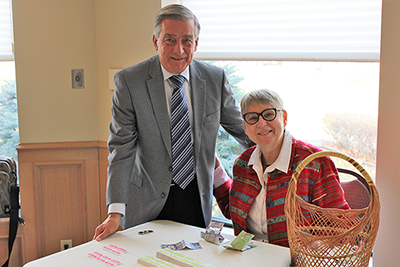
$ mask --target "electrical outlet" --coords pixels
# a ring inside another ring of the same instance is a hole
[[[72,247],[72,239],[67,239],[69,240],[60,240],[61,250],[62,251],[68,249]]]
[[[82,69],[73,69],[71,70],[72,74],[72,89],[84,89],[84,70]]]

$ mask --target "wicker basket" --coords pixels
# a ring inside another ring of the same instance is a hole
[[[313,154],[309,156],[300,163],[293,174],[288,190],[286,198],[285,212],[287,219],[288,236],[291,256],[291,266],[347,266],[351,267],[362,266],[368,266],[377,233],[379,222],[380,206],[378,193],[374,183],[365,169],[354,160],[346,155],[340,153],[328,151]],[[344,210],[332,208],[322,208],[304,201],[297,194],[297,180],[302,170],[314,159],[327,156],[331,156],[343,159],[351,163],[364,177],[370,187],[371,199],[368,207],[361,209]]]

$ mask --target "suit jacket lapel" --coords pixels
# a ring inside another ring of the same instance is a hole
[[[201,131],[203,123],[204,117],[204,111],[206,92],[206,84],[205,80],[201,79],[201,73],[197,66],[194,60],[190,65],[190,79],[192,99],[193,119],[194,121],[192,122],[194,126],[193,129],[194,144],[196,145],[194,147],[195,159],[200,157],[198,154],[200,150],[201,144],[202,131]]]
[[[161,135],[162,139],[169,154],[172,160],[171,151],[171,139],[170,118],[168,114],[164,84],[163,77],[159,60],[158,56],[156,56],[150,67],[149,75],[153,78],[147,81],[147,86],[148,90],[151,100],[152,104],[152,108],[156,118],[156,122],[159,128]]]

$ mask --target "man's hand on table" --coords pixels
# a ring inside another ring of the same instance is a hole
[[[118,230],[120,223],[122,215],[118,213],[113,213],[109,214],[105,221],[96,228],[95,233],[93,240],[100,241],[104,239]]]

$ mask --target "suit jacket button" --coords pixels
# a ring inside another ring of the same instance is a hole
[[[161,197],[164,198],[165,198],[165,193],[161,193]]]
[[[169,169],[169,171],[173,172],[172,171],[172,166],[170,166]]]

